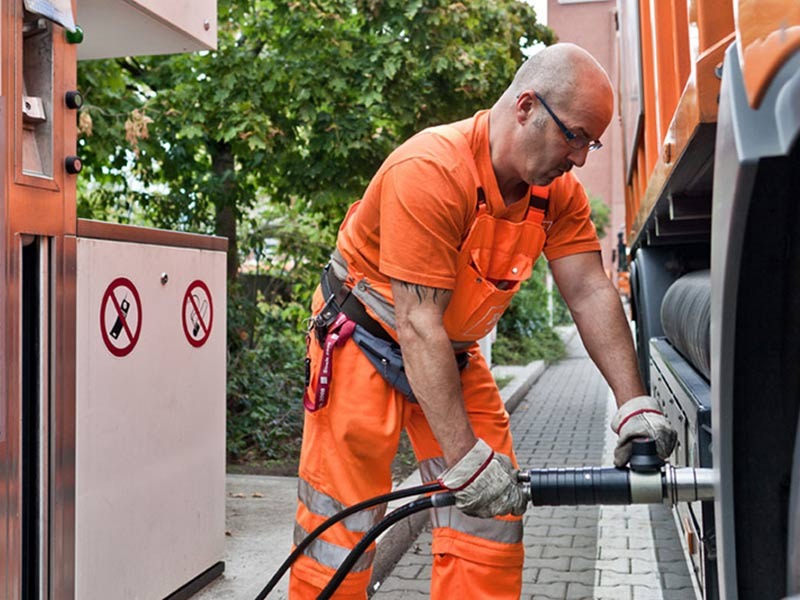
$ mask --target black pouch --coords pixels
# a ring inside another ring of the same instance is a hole
[[[360,325],[356,325],[352,338],[379,373],[388,383],[411,400],[415,401],[413,393],[405,372],[401,350],[398,344],[384,340],[370,333]]]
[[[413,392],[405,372],[402,354],[400,346],[394,342],[389,342],[372,334],[359,325],[356,325],[352,338],[385,381],[407,397],[412,402],[416,402]],[[463,370],[469,362],[469,353],[463,352],[455,354],[459,371]]]

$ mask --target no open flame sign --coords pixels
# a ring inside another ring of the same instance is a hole
[[[193,346],[199,348],[205,344],[211,334],[213,319],[213,305],[211,293],[207,285],[201,280],[195,280],[188,287],[183,299],[182,312],[183,329],[187,340]]]

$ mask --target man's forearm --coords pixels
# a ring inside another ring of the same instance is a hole
[[[434,435],[441,447],[448,466],[452,466],[474,446],[476,439],[468,418],[463,400],[459,373],[451,343],[443,325],[442,316],[449,302],[451,291],[392,280],[392,288],[395,304],[398,339],[401,345],[406,372],[414,394],[422,409]]]
[[[553,260],[550,265],[554,278],[572,314],[588,353],[598,367],[613,391],[618,406],[632,398],[646,393],[639,374],[635,349],[629,327],[617,292],[605,274],[599,251],[576,254]]]
[[[422,409],[434,435],[441,446],[447,466],[452,466],[474,445],[476,438],[468,419],[462,396],[460,376],[451,344],[442,328],[440,336],[428,331],[425,336],[407,335],[402,339],[402,349],[405,367],[414,394]]]
[[[600,370],[614,393],[618,406],[632,398],[646,393],[638,370],[636,353],[629,327],[618,294],[611,284],[607,281],[595,287],[590,295],[580,299],[571,310],[577,327],[588,353]]]

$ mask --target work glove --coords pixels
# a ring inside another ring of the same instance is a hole
[[[508,457],[494,452],[483,440],[479,439],[463,458],[440,476],[438,481],[455,496],[455,506],[467,515],[484,518],[510,514],[519,516],[525,513],[529,500],[517,478],[518,470],[514,468]]]
[[[638,396],[624,403],[618,410],[611,422],[611,429],[619,435],[614,454],[614,464],[618,467],[624,467],[630,460],[632,449],[632,442],[638,438],[649,438],[655,441],[658,455],[665,460],[669,457],[673,450],[677,439],[677,433],[670,425],[653,398],[649,396]]]

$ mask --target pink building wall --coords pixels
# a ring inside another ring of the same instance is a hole
[[[618,86],[618,52],[616,22],[617,0],[548,0],[547,24],[555,32],[559,41],[575,43],[590,52],[603,66],[611,78],[615,91]],[[615,279],[615,266],[612,262],[612,249],[617,245],[617,233],[623,230],[625,221],[622,136],[616,97],[614,117],[602,138],[603,148],[589,155],[585,165],[575,171],[589,193],[593,196],[600,197],[611,209],[611,220],[605,236],[601,241],[604,265],[610,276]]]

